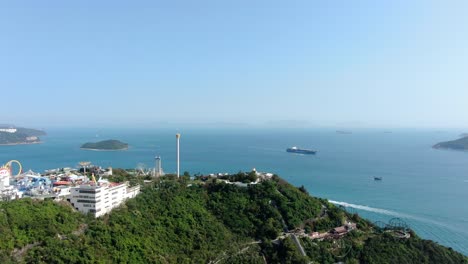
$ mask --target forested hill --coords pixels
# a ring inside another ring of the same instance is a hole
[[[186,178],[175,180],[166,177],[143,188],[139,195],[108,215],[98,219],[76,213],[64,202],[21,200],[0,203],[0,263],[240,263],[334,263],[338,262],[353,263],[468,263],[467,259],[460,254],[430,241],[420,239],[412,232],[409,238],[398,237],[389,230],[378,229],[356,215],[351,215],[324,200],[310,197],[304,188],[295,188],[277,177],[249,187],[241,187],[209,179],[191,181]],[[284,229],[325,232],[346,222],[356,223],[358,227],[341,238],[328,238],[321,241],[304,237],[299,239],[307,256],[301,255],[291,233],[284,234]],[[135,180],[134,176],[119,171],[121,180]]]
[[[90,142],[86,143],[81,146],[82,149],[103,150],[123,150],[128,149],[128,144],[120,141],[118,140],[106,140],[94,143]]]
[[[42,130],[34,129],[29,128],[17,127],[17,133],[26,134],[24,135],[31,136],[45,136],[46,134],[46,132]]]
[[[47,135],[44,131],[40,130],[10,126],[8,126],[0,125],[0,145],[7,144],[22,144],[39,143],[40,141],[39,136]],[[15,133],[3,132],[2,129],[10,129],[8,128],[16,129]]]

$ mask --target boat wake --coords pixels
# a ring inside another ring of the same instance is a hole
[[[464,233],[468,236],[468,231],[461,231],[451,226],[436,220],[430,219],[423,217],[402,213],[397,212],[385,209],[375,208],[363,205],[360,205],[343,202],[337,201],[329,200],[329,202],[336,205],[340,205],[344,207],[348,207],[370,212],[401,218],[411,221],[417,221],[421,223],[436,225],[442,227],[446,228],[452,231],[459,233]]]
[[[340,205],[340,206],[353,208],[366,211],[392,216],[399,217],[408,217],[408,215],[403,214],[395,212],[390,210],[375,208],[363,205],[359,205],[343,202],[329,200],[329,202],[336,205]]]
[[[425,237],[431,239],[441,242],[447,246],[454,248],[458,251],[468,253],[466,249],[458,245],[468,243],[468,231],[456,227],[446,223],[424,217],[417,216],[404,213],[400,213],[394,211],[349,203],[337,201],[329,200],[330,203],[341,206],[347,207],[379,214],[388,215],[386,216],[401,218],[408,222],[411,228],[421,234]]]

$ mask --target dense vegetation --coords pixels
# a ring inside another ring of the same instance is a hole
[[[33,201],[29,199],[0,203],[0,262],[57,263],[266,263],[306,263],[311,261],[315,263],[332,263],[341,261],[351,263],[468,263],[462,255],[429,241],[421,240],[415,234],[409,239],[397,239],[384,232],[375,231],[372,225],[358,216],[349,214],[321,199],[310,197],[303,187],[296,188],[276,177],[271,180],[247,187],[238,187],[232,184],[218,183],[216,179],[200,180],[189,180],[187,176],[177,180],[167,177],[145,186],[141,194],[109,214],[97,219],[74,212],[68,204],[49,201]],[[302,242],[308,257],[303,257],[290,237],[282,236],[283,230],[304,227],[311,230],[327,230],[341,224],[345,218],[357,223],[359,228],[341,239],[320,241],[303,238]],[[118,170],[118,178],[136,177]]]
[[[33,143],[40,142],[40,139],[38,138],[34,140],[29,140],[26,138],[31,137],[36,137],[41,136],[46,134],[44,131],[26,128],[15,128],[18,130],[14,133],[0,132],[0,144],[16,144],[29,143]]]
[[[412,233],[411,239],[403,239],[397,238],[387,232],[381,232],[371,233],[358,230],[354,230],[346,236],[337,241],[325,240],[319,243],[315,243],[311,240],[307,239],[303,239],[302,241],[309,258],[314,260],[318,263],[333,263],[341,261],[348,263],[445,263],[468,263],[466,258],[459,253],[441,246],[431,241],[418,238],[416,234]]]
[[[465,136],[459,139],[450,141],[442,142],[437,144],[433,146],[433,148],[440,149],[444,149],[463,150],[468,150],[468,135],[465,135]]]
[[[84,149],[103,150],[121,150],[128,149],[128,144],[122,142],[118,140],[106,140],[102,141],[93,143],[89,142],[82,145],[81,148]]]
[[[28,128],[17,127],[17,133],[20,133],[29,136],[45,136],[46,134],[46,132],[42,130],[40,130]]]
[[[32,247],[48,240],[53,240],[58,236],[67,236],[71,235],[73,231],[77,230],[84,221],[84,216],[78,213],[72,211],[72,208],[66,204],[61,204],[51,201],[36,201],[29,199],[23,199],[10,202],[0,202],[0,263],[7,263],[13,260],[22,261],[22,253],[20,249],[27,249]]]

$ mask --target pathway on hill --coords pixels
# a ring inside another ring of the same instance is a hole
[[[280,212],[281,220],[283,227],[284,232],[287,234],[290,233],[293,239],[294,242],[302,255],[306,257],[307,255],[299,240],[296,235],[297,234],[291,233],[289,231],[289,230],[285,222],[280,210],[279,211],[274,201],[271,201],[271,204]],[[278,191],[281,195],[283,195],[282,194]]]

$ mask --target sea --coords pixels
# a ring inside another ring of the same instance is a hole
[[[43,143],[31,145],[0,146],[0,165],[10,160],[20,160],[24,171],[31,169],[39,173],[49,168],[78,167],[79,161],[88,161],[97,166],[148,169],[155,168],[155,156],[161,156],[163,170],[167,173],[174,173],[176,169],[176,132],[181,133],[180,146],[181,172],[187,171],[192,174],[229,173],[253,170],[276,173],[297,187],[303,185],[311,195],[328,199],[333,203],[351,212],[355,212],[379,225],[392,224],[407,225],[420,236],[468,255],[468,152],[432,149],[432,144],[457,138],[462,131],[446,131],[406,129],[385,130],[375,129],[353,129],[350,134],[337,133],[334,129],[319,128],[315,129],[265,129],[234,128],[218,129],[96,129],[92,128],[66,129],[53,128],[47,130],[48,135],[42,137]],[[129,150],[109,152],[81,150],[80,145],[86,142],[94,142],[107,139],[117,139],[130,144]],[[317,155],[304,155],[285,152],[286,148],[293,146],[318,150]],[[382,181],[376,181],[373,177],[381,177]]]

